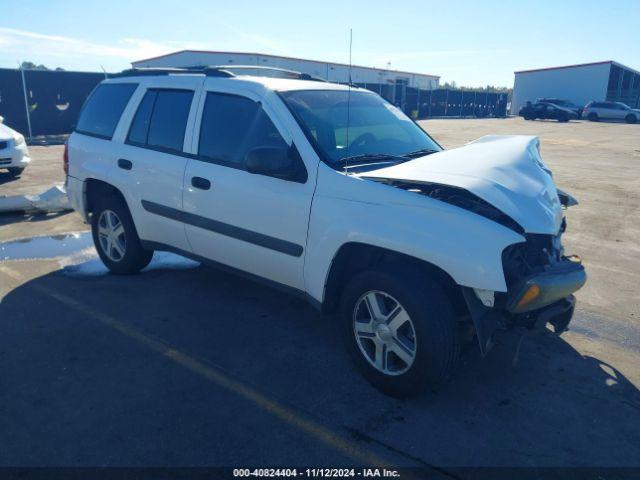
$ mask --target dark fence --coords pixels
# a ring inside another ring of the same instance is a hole
[[[94,87],[106,76],[102,73],[55,71],[0,69],[0,114],[8,126],[28,136],[29,132],[29,120],[31,125],[31,136],[67,134],[71,132],[76,122],[81,108],[85,100]],[[507,94],[502,93],[493,93],[443,89],[427,90],[410,87],[403,80],[396,83],[370,83],[357,85],[373,91],[400,108],[411,117],[418,119],[433,117],[506,117]],[[25,91],[23,87],[23,74],[26,88],[26,100],[28,107],[25,106]],[[27,107],[29,111],[29,119],[27,117]]]
[[[468,90],[459,90],[443,89],[427,90],[410,87],[403,83],[399,82],[395,84],[384,84],[362,83],[356,85],[371,90],[379,94],[387,100],[399,107],[407,114],[415,118],[422,119],[432,117],[507,117],[507,93],[493,93]]]
[[[86,98],[96,85],[106,77],[101,73],[30,70],[0,69],[0,115],[4,117],[4,123],[27,136],[29,135],[29,120],[31,124],[31,136],[67,134],[71,132],[77,120],[81,108]],[[23,82],[22,74],[24,74],[24,84],[26,88],[26,97]],[[29,111],[29,119],[27,117],[27,107]]]

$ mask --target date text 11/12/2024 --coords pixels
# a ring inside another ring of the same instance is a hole
[[[263,469],[233,469],[233,477],[248,477],[267,478],[290,477],[323,478],[345,478],[352,477],[375,478],[400,478],[400,474],[397,470],[382,468],[364,468],[360,469],[346,468],[315,468],[299,469],[293,468],[289,469],[285,468],[267,468]]]

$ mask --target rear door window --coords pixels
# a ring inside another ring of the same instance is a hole
[[[108,139],[112,138],[123,111],[138,85],[127,83],[107,83],[98,85],[86,102],[82,110],[75,132],[100,138]]]
[[[127,143],[157,150],[170,152],[182,152],[186,128],[194,92],[189,90],[162,90],[150,89],[146,93],[139,105],[130,128]]]
[[[209,92],[206,99],[202,117],[198,150],[198,156],[205,160],[237,168],[244,168],[244,158],[249,150],[256,147],[272,146],[287,148],[287,144],[263,109],[260,103],[245,97]]]

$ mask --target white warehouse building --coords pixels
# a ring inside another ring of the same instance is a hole
[[[185,50],[152,58],[132,62],[133,68],[152,67],[191,67],[221,65],[246,65],[278,68],[297,71],[328,81],[340,83],[349,83],[349,66],[345,64],[312,60],[256,53]],[[351,81],[356,84],[401,85],[408,87],[430,90],[438,88],[439,76],[419,73],[365,67],[353,65],[351,69]]]
[[[579,106],[583,106],[592,101],[617,101],[625,103],[634,109],[640,106],[640,72],[613,61],[605,61],[583,64],[519,71],[515,72],[515,78],[511,106],[511,114],[517,114],[527,101],[535,102],[539,98],[550,98],[567,100]]]

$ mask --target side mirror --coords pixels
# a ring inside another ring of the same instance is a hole
[[[307,176],[305,169],[296,147],[293,145],[289,147],[262,146],[251,149],[245,156],[245,168],[247,172],[254,174],[258,174],[302,183],[306,182]]]
[[[3,124],[4,120],[4,117],[2,116],[0,116],[0,124]]]

